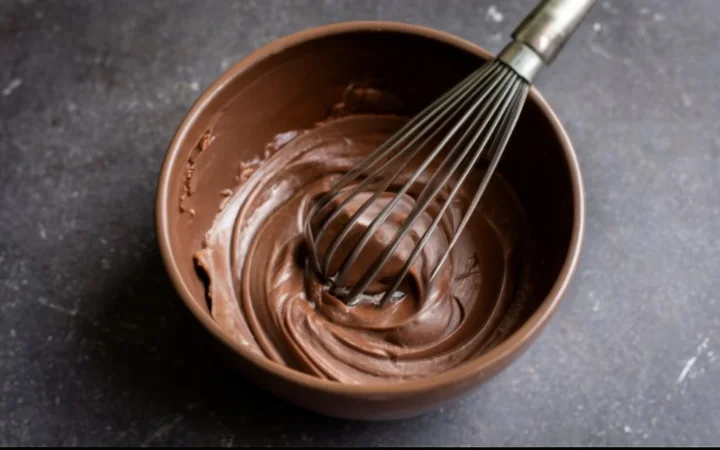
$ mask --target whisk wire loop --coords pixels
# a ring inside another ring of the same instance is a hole
[[[453,128],[436,147],[428,160],[445,150],[452,137],[464,126],[465,133],[448,153],[443,163],[432,175],[425,186],[413,208],[392,240],[375,260],[362,278],[345,297],[346,304],[351,305],[359,299],[359,294],[364,292],[399,246],[403,239],[455,172],[471,150],[476,149],[475,154],[467,164],[463,175],[463,179],[467,176],[481,154],[485,143],[476,146],[478,140],[484,133],[489,122],[493,120],[491,128],[495,127],[500,118],[496,112],[513,86],[512,73],[508,70],[499,70],[497,78],[491,87],[476,99],[473,105],[456,124]],[[403,269],[397,276],[394,284],[386,293],[381,302],[387,301],[396,290],[409,270],[412,264],[436,228],[460,187],[460,181],[450,193],[421,239],[414,247]],[[338,272],[345,273],[356,259],[362,249],[400,198],[409,188],[411,184],[426,168],[428,164],[423,164],[397,194],[392,203],[388,204],[383,211],[376,219],[377,223],[367,229],[363,238],[355,247]],[[481,119],[482,123],[469,143],[466,139]],[[449,170],[444,170],[446,165],[450,163],[457,152],[462,149],[461,154],[454,161]],[[502,82],[508,85],[502,89],[496,89]],[[337,283],[342,286],[343,279],[338,276]],[[442,174],[442,178],[438,183],[434,180]],[[467,121],[472,119],[472,123],[468,126]]]
[[[493,100],[499,94],[494,90],[509,74],[493,79],[488,90],[482,90],[480,97],[475,99],[472,105],[463,116],[444,137],[423,162],[412,174],[393,198],[373,220],[367,228],[360,239],[351,252],[342,263],[335,277],[335,284],[341,288],[344,283],[348,270],[357,259],[361,252],[378,229],[384,222],[406,193],[420,176],[428,167],[442,152],[447,144],[475,114],[476,109],[481,107],[486,97],[491,93]],[[393,241],[373,264],[371,269],[348,295],[348,299],[352,297],[354,292],[358,291],[362,292],[370,284],[391,254],[397,247],[400,238],[406,234],[421,212],[416,206],[406,220]],[[484,110],[475,116],[477,121],[481,117]],[[348,230],[353,223],[352,219],[346,226]],[[335,239],[336,245],[343,238],[339,237]],[[435,171],[431,180],[440,172]],[[452,156],[453,152],[449,152],[448,158]],[[425,186],[432,186],[431,181]],[[468,126],[466,133],[470,130]],[[441,185],[436,192],[442,187]]]
[[[444,109],[439,108],[431,113],[436,113],[436,118],[429,123],[396,154],[379,168],[375,170],[352,191],[324,220],[315,238],[317,242],[324,234],[332,221],[336,219],[351,200],[364,189],[383,174],[385,169],[389,167],[402,156],[406,156],[405,160],[411,160],[439,133],[452,121],[454,115],[444,116],[446,111],[462,110],[464,106],[471,102],[473,97],[469,94],[458,106],[457,101],[451,104]],[[323,260],[323,273],[328,273],[332,258],[341,244],[347,236],[358,219],[387,189],[405,169],[404,165],[398,165],[397,169],[376,188],[374,193],[351,217],[345,227],[335,236],[332,244],[325,253]],[[495,71],[491,70],[487,74],[478,79],[479,86],[485,86]],[[339,285],[344,282],[343,271],[342,267],[337,273],[335,283]],[[478,84],[470,84],[465,92],[472,92],[473,88],[477,89]],[[357,247],[358,255],[366,243],[361,241]],[[408,188],[416,179],[412,179],[407,182]],[[334,194],[333,200],[338,198],[341,193],[339,192]],[[423,138],[423,143],[419,145],[414,145]],[[438,126],[437,124],[441,119],[446,119]],[[393,201],[392,208],[396,205],[397,201]],[[412,136],[412,130],[408,132],[408,136]],[[408,156],[404,153],[410,149]],[[423,172],[419,170],[417,177]],[[389,214],[390,208],[386,208]],[[426,136],[429,131],[433,132]],[[381,220],[386,220],[384,216]]]
[[[327,230],[327,226],[336,218],[352,197],[366,188],[388,167],[413,146],[407,144],[391,158],[355,188],[341,204],[324,220],[316,235],[312,230],[313,220],[328,206],[340,196],[343,189],[367,170],[399,147],[403,140],[410,136],[430,122],[424,130],[429,130],[436,124],[439,116],[446,106],[456,104],[463,99],[466,93],[493,73],[493,68],[489,66],[483,66],[468,77],[462,82],[439,98],[419,114],[403,126],[399,131],[386,141],[367,157],[355,168],[343,175],[324,196],[320,198],[310,211],[306,225],[306,237],[311,250]],[[311,262],[319,273],[323,273],[316,252],[310,251]]]

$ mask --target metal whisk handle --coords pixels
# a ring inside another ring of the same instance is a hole
[[[512,34],[514,41],[505,48],[497,58],[514,69],[530,83],[543,65],[549,65],[554,59],[575,30],[595,4],[597,0],[543,0],[538,5],[521,23]]]

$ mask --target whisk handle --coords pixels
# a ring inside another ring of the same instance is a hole
[[[594,5],[597,0],[542,0],[537,6],[521,23],[512,34],[514,40],[498,55],[498,59],[504,62],[530,83],[542,67],[550,64]]]
[[[575,30],[595,4],[597,0],[543,0],[538,5],[513,32],[512,37],[517,41],[523,42],[534,50],[547,65],[551,63]]]

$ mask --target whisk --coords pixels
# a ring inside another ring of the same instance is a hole
[[[483,65],[423,110],[372,152],[357,166],[341,177],[314,205],[310,212],[305,229],[310,264],[333,294],[350,307],[369,295],[363,295],[376,278],[418,219],[438,197],[441,190],[449,190],[432,222],[412,250],[404,265],[381,295],[370,296],[372,303],[381,304],[405,295],[397,290],[464,182],[475,168],[482,155],[489,159],[487,169],[445,252],[431,271],[429,280],[433,279],[447,259],[488,185],[518,120],[532,82],[542,67],[551,63],[594,4],[596,0],[544,0],[525,18],[512,34],[513,40],[493,59]],[[388,218],[411,187],[429,167],[428,180],[409,213],[392,238],[356,282],[348,284],[348,274],[373,236]],[[434,147],[377,213],[334,272],[330,273],[333,258],[353,227],[398,178],[403,170],[428,143]],[[368,197],[339,230],[321,256],[318,244],[351,201],[357,201],[360,193]],[[445,159],[433,171],[432,164],[442,155]],[[448,184],[452,177],[456,183],[451,188]]]

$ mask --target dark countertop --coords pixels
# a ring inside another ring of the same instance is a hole
[[[170,287],[156,247],[153,219],[156,177],[169,139],[194,99],[231,63],[276,37],[315,25],[349,19],[385,19],[415,22],[452,32],[496,51],[533,2],[521,1],[181,1],[17,1],[0,2],[0,391],[0,445],[204,445],[547,445],[707,445],[720,443],[720,162],[719,29],[720,1],[601,1],[553,66],[536,83],[562,119],[578,151],[587,190],[587,232],[581,264],[567,299],[543,335],[520,360],[469,398],[436,413],[396,423],[360,423],[328,419],[288,405],[247,384],[208,355],[193,320]]]

